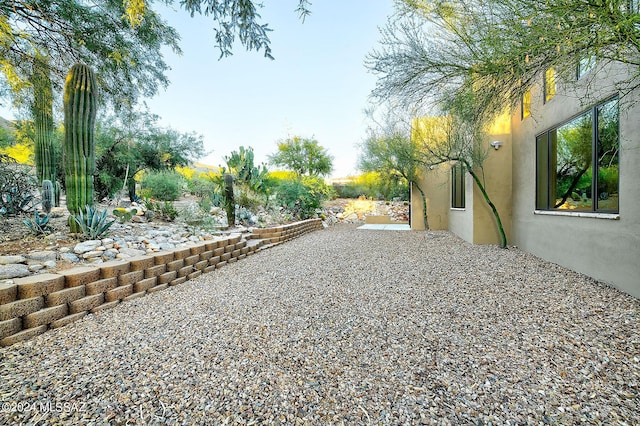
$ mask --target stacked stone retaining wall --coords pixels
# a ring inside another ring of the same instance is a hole
[[[198,242],[190,246],[127,259],[110,261],[93,266],[84,266],[53,273],[39,274],[17,279],[11,284],[0,284],[0,346],[7,346],[33,337],[51,329],[61,327],[91,314],[114,307],[121,303],[178,285],[260,251],[323,227],[321,219],[311,219],[271,228],[256,229],[250,234],[233,234],[217,239]]]

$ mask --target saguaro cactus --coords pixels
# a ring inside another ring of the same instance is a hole
[[[42,185],[42,194],[41,192],[42,200],[42,206],[45,213],[48,214],[51,212],[52,205],[54,201],[54,186],[50,180],[43,180]]]
[[[79,232],[79,227],[72,217],[88,206],[93,206],[94,187],[95,157],[94,130],[97,102],[97,87],[95,75],[91,68],[83,64],[75,64],[70,70],[65,82],[64,95],[65,134],[63,146],[64,166],[67,210],[71,213],[69,224],[72,232]]]
[[[31,80],[33,85],[34,95],[33,102],[31,106],[31,110],[34,124],[34,153],[37,175],[39,183],[48,180],[55,183],[56,177],[54,150],[52,145],[53,125],[53,103],[52,86],[48,61],[46,57],[38,54],[34,60]]]

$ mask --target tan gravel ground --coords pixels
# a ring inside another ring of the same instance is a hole
[[[504,425],[573,424],[631,425],[640,423],[640,301],[594,281],[514,249],[502,250],[493,246],[472,246],[445,232],[362,231],[348,224],[309,234],[184,284],[128,303],[0,351],[0,424],[435,424]]]

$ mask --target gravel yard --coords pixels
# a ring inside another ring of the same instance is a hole
[[[640,423],[640,301],[587,278],[514,249],[502,250],[494,246],[472,246],[446,232],[357,231],[354,225],[340,225],[300,237],[182,285],[135,300],[0,351],[0,424],[379,424],[495,425],[512,424],[612,424],[631,425]]]

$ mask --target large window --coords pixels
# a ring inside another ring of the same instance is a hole
[[[465,172],[463,164],[458,163],[452,167],[451,171],[452,171],[451,179],[452,187],[451,208],[465,208]]]
[[[555,96],[556,92],[556,85],[555,70],[552,66],[546,70],[545,74],[544,83],[544,101],[545,103],[551,100]]]
[[[619,123],[618,114],[618,99],[612,99],[594,107],[564,124],[539,135],[536,139],[536,210],[558,210],[600,212],[618,212]]]

